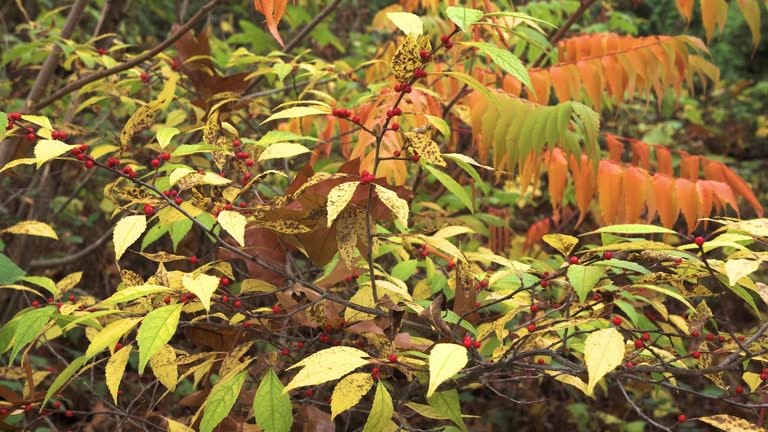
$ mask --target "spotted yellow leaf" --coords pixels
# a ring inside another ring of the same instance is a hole
[[[283,390],[284,394],[295,388],[320,384],[338,379],[358,368],[367,365],[369,356],[366,352],[360,350],[352,347],[342,346],[337,346],[317,352],[307,357],[301,361],[287,369],[302,368],[299,372]]]
[[[373,385],[373,379],[370,373],[363,372],[350,374],[343,378],[334,388],[331,398],[331,420],[339,414],[354,406],[369,392]]]
[[[357,246],[358,240],[367,241],[367,228],[365,224],[365,212],[359,209],[345,208],[338,217],[338,221],[336,233],[336,238],[340,255],[349,270],[353,267],[357,253]]]
[[[409,208],[408,203],[397,195],[397,193],[380,185],[376,184],[376,193],[379,198],[393,213],[398,221],[402,224],[404,228],[408,227]]]
[[[412,78],[414,70],[422,66],[422,60],[420,54],[420,50],[431,51],[431,45],[428,38],[424,36],[417,36],[409,33],[398,47],[393,57],[391,65],[395,78],[401,82],[408,82]]]
[[[125,369],[132,349],[132,345],[128,345],[123,347],[112,355],[109,359],[105,368],[106,384],[115,403],[117,403],[119,386],[122,380]]]
[[[57,235],[51,226],[43,222],[35,221],[23,221],[6,229],[0,230],[0,234],[8,233],[13,234],[20,234],[38,236],[58,239]]]
[[[149,362],[154,375],[158,378],[159,382],[171,391],[175,391],[178,378],[178,368],[176,362],[177,357],[174,349],[168,345],[164,345],[161,349],[152,356]]]
[[[430,137],[413,132],[405,133],[406,140],[417,152],[425,161],[441,166],[448,166],[441,154],[438,144],[433,141]]]
[[[336,186],[329,192],[327,200],[327,226],[331,227],[333,223],[342,211],[345,209],[352,198],[360,182],[357,181],[342,183]]]

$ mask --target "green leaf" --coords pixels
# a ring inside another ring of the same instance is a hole
[[[492,61],[503,70],[520,81],[535,95],[535,91],[533,87],[527,70],[518,57],[505,49],[500,48],[493,44],[485,42],[461,42],[465,45],[477,48],[482,52],[490,56]]]
[[[199,299],[206,310],[206,311],[210,311],[210,299],[218,287],[220,281],[217,277],[200,273],[195,275],[191,274],[184,274],[182,278],[182,284],[186,290],[195,294]]]
[[[542,240],[551,246],[559,252],[565,257],[568,257],[571,253],[576,245],[577,245],[579,240],[575,237],[567,235],[561,234],[547,234],[542,237]]]
[[[139,348],[139,358],[138,373],[142,374],[150,358],[162,348],[172,337],[176,331],[183,305],[182,303],[178,303],[171,305],[161,307],[147,314],[142,322],[136,338]]]
[[[462,370],[468,361],[467,349],[460,345],[444,343],[441,343],[434,346],[429,357],[429,382],[427,394],[427,398],[431,397],[435,392],[439,385],[451,378],[457,373]]]
[[[480,20],[484,15],[481,10],[458,7],[448,7],[446,10],[446,16],[465,32],[467,32],[469,27]]]
[[[420,17],[414,14],[406,12],[392,12],[387,14],[387,18],[394,23],[396,27],[397,27],[406,34],[422,35],[424,31],[422,21]]]
[[[283,394],[295,388],[316,385],[335,380],[360,367],[368,364],[369,355],[365,352],[355,348],[343,346],[338,346],[319,351],[309,356],[287,369],[291,370],[298,367],[302,367],[302,369],[283,390]]]
[[[266,148],[258,157],[258,161],[282,158],[289,158],[304,154],[311,153],[311,150],[303,145],[295,143],[275,143]]]
[[[220,147],[214,145],[204,144],[183,144],[176,148],[176,150],[171,153],[171,157],[185,156],[198,153],[210,153],[214,151],[221,151]],[[175,184],[182,172],[185,175],[196,171],[186,168],[179,168],[174,171],[176,177],[172,176],[171,184]],[[186,170],[177,172],[175,172],[179,170]]]
[[[16,356],[25,346],[37,338],[49,322],[51,315],[54,311],[54,306],[46,306],[39,308],[29,310],[20,317],[18,323],[15,328],[13,339],[13,347],[8,364],[12,364]]]
[[[59,291],[56,287],[54,282],[49,278],[42,276],[26,276],[19,279],[39,286],[46,290],[55,297],[59,297]]]
[[[355,406],[370,390],[374,382],[371,374],[366,372],[350,374],[343,378],[334,388],[331,398],[331,421],[339,414]]]
[[[256,145],[265,146],[275,143],[284,142],[290,142],[294,141],[303,140],[318,141],[318,139],[310,136],[299,135],[291,132],[283,131],[279,131],[273,130],[268,132],[261,138],[255,142]],[[243,140],[247,142],[250,140]]]
[[[442,71],[437,73],[449,76],[458,80],[474,90],[481,92],[484,95],[492,102],[493,102],[497,109],[501,108],[497,99],[494,94],[489,91],[482,83],[473,77],[461,72],[446,71]]]
[[[5,131],[9,123],[8,118],[6,113],[0,111],[0,131]]]
[[[583,234],[585,235],[597,233],[624,234],[679,234],[675,231],[661,226],[652,225],[634,224],[621,224],[619,225],[613,225],[602,227],[594,231]]]
[[[469,174],[476,183],[482,190],[483,194],[487,195],[489,192],[489,187],[483,180],[473,165],[492,170],[494,169],[478,163],[471,158],[467,156],[459,154],[447,153],[449,154],[443,154],[444,157],[453,161],[468,174]]]
[[[117,292],[108,298],[99,303],[100,306],[104,306],[113,305],[126,302],[148,295],[166,291],[170,291],[170,288],[158,285],[147,284],[145,285],[141,285],[125,288]]]
[[[146,229],[146,217],[143,215],[134,215],[122,218],[116,225],[113,234],[113,241],[116,255],[115,259],[118,261],[130,245],[140,238],[140,237]]]
[[[430,397],[427,401],[429,405],[446,418],[454,422],[461,430],[466,432],[467,428],[462,419],[458,393],[454,388],[443,392],[437,392]]]
[[[131,330],[142,318],[122,318],[111,323],[105,327],[92,339],[90,344],[86,351],[85,355],[86,359],[90,359],[105,349],[113,347],[121,337]]]
[[[284,387],[272,368],[269,368],[258,387],[253,402],[253,409],[257,425],[262,428],[265,432],[289,432],[291,428],[293,419],[292,412],[292,407],[289,395],[283,392]]]
[[[474,213],[472,200],[467,191],[450,176],[435,168],[428,165],[423,166],[427,170],[442,184],[452,193],[473,213]]]
[[[394,411],[392,400],[389,393],[381,382],[380,380],[377,385],[376,391],[369,416],[363,428],[363,432],[377,432],[386,430]]]
[[[89,358],[84,355],[76,358],[63,370],[58,374],[46,392],[45,397],[41,405],[46,406],[49,399],[61,389],[69,380],[86,362]]]
[[[245,241],[244,237],[246,224],[246,217],[238,212],[234,211],[222,210],[217,217],[217,220],[223,229],[235,239],[241,247],[245,246]]]
[[[443,118],[427,114],[423,114],[427,119],[431,125],[437,129],[440,133],[448,139],[451,135],[451,131],[450,126]]]
[[[589,379],[587,386],[587,394],[594,397],[594,387],[604,376],[619,366],[622,362],[625,349],[625,342],[623,337],[616,328],[612,328],[602,329],[590,334],[585,341],[584,349],[585,363],[587,368]]]
[[[19,280],[20,277],[24,276],[26,272],[15,264],[13,261],[4,254],[0,254],[0,284],[9,284]]]
[[[330,114],[331,110],[327,108],[314,106],[309,107],[305,106],[301,106],[297,107],[292,107],[274,114],[262,122],[261,125],[274,120],[283,119],[299,118],[314,115],[325,115]]]
[[[180,133],[180,130],[174,127],[162,127],[158,129],[156,136],[161,149],[164,149],[170,142],[173,137]]]
[[[580,302],[584,302],[589,291],[593,289],[605,272],[605,268],[591,266],[577,265],[570,265],[567,272],[567,276],[569,281],[578,295]]]
[[[217,425],[230,413],[239,395],[243,384],[247,375],[247,371],[242,371],[234,375],[231,374],[226,376],[216,383],[208,396],[200,424],[200,432],[212,432]]]

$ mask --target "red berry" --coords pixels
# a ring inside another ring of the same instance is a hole
[[[593,301],[600,301],[602,298],[600,294],[596,293],[592,296]]]
[[[701,353],[698,351],[694,351],[691,355],[692,358],[697,360],[701,357]]]
[[[87,160],[86,159],[84,166],[88,169],[92,168],[94,165],[94,164],[93,160],[89,160],[91,159]]]
[[[73,416],[73,412],[70,410],[66,410],[65,414],[67,418],[68,417],[72,417]]]
[[[331,340],[330,339],[329,335],[325,334],[321,334],[323,335],[320,335],[319,340],[322,343],[327,343]]]
[[[393,152],[393,156],[395,157],[399,157],[401,156],[401,152],[400,150],[396,150]]]
[[[145,215],[150,216],[152,216],[154,213],[154,209],[152,205],[150,204],[146,204],[144,207],[144,211]]]
[[[228,295],[223,295],[222,298],[222,302],[226,303],[230,300],[229,299]]]
[[[463,339],[463,346],[468,349],[472,347],[473,343],[473,342],[470,336],[465,336]]]
[[[640,349],[644,347],[644,341],[640,339],[638,339],[634,341],[634,344],[637,349]]]
[[[378,380],[379,378],[379,369],[378,367],[374,367],[372,370],[372,374],[373,378]]]
[[[393,353],[389,355],[388,360],[391,362],[397,362],[398,358],[396,354]]]
[[[570,264],[578,264],[579,260],[579,258],[575,256],[570,256],[569,259]]]
[[[152,159],[151,162],[151,166],[155,168],[159,167],[160,165],[160,160],[158,159]]]
[[[625,365],[626,368],[630,368],[634,367],[634,364],[630,361],[631,362],[627,362]]]
[[[387,109],[386,116],[389,118],[391,118],[395,116],[394,111],[391,109],[389,109],[388,111]]]
[[[745,336],[741,335],[736,338],[741,342],[744,342],[745,340]]]
[[[412,92],[412,87],[410,85],[406,85],[403,90],[404,93],[409,94]]]
[[[114,349],[116,351],[120,350],[123,346],[123,345],[119,342],[115,344]]]
[[[280,313],[281,309],[279,305],[274,305],[272,309],[273,313],[277,314]]]
[[[726,338],[722,335],[719,335],[718,337],[718,341],[722,343],[725,342]]]
[[[234,148],[235,147],[239,147],[241,144],[241,142],[237,139],[235,139],[232,144]]]
[[[401,126],[397,123],[392,123],[390,126],[391,130],[396,131],[398,131],[400,127]]]
[[[714,340],[715,336],[713,335],[715,334],[709,333],[706,335],[706,339],[709,341],[710,341]]]
[[[440,39],[443,44],[448,43],[450,40],[450,36],[448,35],[441,35]]]
[[[543,365],[545,364],[545,360],[542,358],[541,358],[537,360],[538,365]]]
[[[690,334],[694,337],[699,337],[700,333],[699,331],[694,331]]]
[[[313,395],[313,389],[308,389],[305,391],[305,395],[308,397],[312,397]]]
[[[768,380],[768,374],[764,373],[761,373],[760,375],[760,379],[764,381],[767,380]]]
[[[144,72],[143,71],[140,75],[140,77],[141,81],[145,82],[145,83],[149,81],[149,77],[150,78],[148,74]]]
[[[644,332],[641,337],[643,341],[648,341],[650,340],[650,336],[649,333],[645,332]]]
[[[183,199],[181,197],[177,197],[176,199],[175,197],[175,202],[177,205],[181,205],[183,203]]]
[[[454,268],[455,268],[456,264],[454,261],[450,261],[447,265],[447,268],[450,270]]]
[[[35,134],[30,132],[31,133],[26,134],[26,139],[30,141],[34,141],[36,139],[36,135]]]
[[[299,341],[298,343],[297,341],[297,347],[301,349],[302,348],[304,348],[304,344],[305,345],[303,341]]]
[[[163,161],[167,161],[170,160],[171,156],[170,153],[161,153],[160,157]]]
[[[540,282],[540,286],[543,288],[549,287],[548,286],[548,282],[547,280],[543,280]]]
[[[428,60],[431,56],[431,54],[426,50],[420,50],[419,54],[423,61],[424,60]]]
[[[290,352],[289,349],[285,348],[281,351],[281,354],[286,356],[289,355]]]
[[[411,157],[411,160],[414,162],[419,162],[420,158],[421,157],[417,154]]]
[[[4,416],[8,415],[8,410],[4,408],[2,409],[0,409],[0,416]]]
[[[246,161],[246,165],[249,166],[249,167],[254,165],[254,161],[251,159],[247,159]]]
[[[352,277],[351,275],[347,275],[346,277],[345,275],[345,282],[347,283],[351,283],[352,281]]]
[[[536,313],[538,310],[538,306],[536,304],[532,304],[530,307],[530,311],[533,313]]]
[[[236,308],[240,308],[242,305],[242,304],[241,300],[236,300],[233,302],[233,306]]]
[[[220,278],[220,284],[224,286],[229,286],[230,282],[229,278],[225,277],[221,277],[223,278]]]
[[[678,422],[683,423],[687,421],[687,419],[686,415],[682,414],[681,413],[678,417]]]
[[[697,236],[696,238],[695,236],[694,242],[697,246],[701,247],[704,244],[705,240],[703,237],[699,236]]]
[[[421,250],[420,253],[421,256],[426,258],[427,257],[429,253],[428,250]]]
[[[530,324],[527,326],[527,330],[532,333],[533,332],[536,330],[536,325],[534,324]]]
[[[488,286],[488,284],[487,280],[483,280],[479,282],[480,286],[484,288]]]
[[[612,321],[614,325],[618,326],[622,324],[622,318],[618,316],[614,316],[616,317],[613,317]]]
[[[39,301],[36,300],[32,302],[32,307],[36,308],[39,307],[40,304]]]
[[[394,115],[398,116],[402,114],[402,109],[398,107],[394,107],[393,110]]]
[[[30,403],[27,403],[24,408],[26,412],[27,411],[31,411],[33,407],[32,406]]]
[[[453,47],[453,43],[452,42],[448,42],[444,44],[444,48],[447,50],[451,49]]]
[[[475,349],[479,349],[481,346],[481,342],[479,340],[475,340],[473,345]]]
[[[181,303],[186,303],[189,299],[187,295],[181,295],[179,299]]]
[[[683,258],[678,258],[675,260],[675,264],[679,265],[680,264],[681,264],[683,260],[681,259]]]
[[[179,66],[179,62],[177,60],[173,60],[171,63],[171,67],[173,70],[177,70]]]
[[[18,112],[14,112],[10,114],[9,113],[8,118],[12,120],[17,121],[22,119],[22,114],[21,114]]]
[[[245,328],[249,328],[251,326],[251,322],[249,321],[245,321],[243,324],[243,325]]]
[[[51,134],[52,139],[57,140],[59,139],[59,132],[57,131],[52,131]]]
[[[358,124],[361,122],[361,118],[359,116],[355,116],[351,118],[351,120],[352,122]]]
[[[56,401],[54,404],[55,409],[56,408],[60,408],[62,404],[61,403],[60,401]]]
[[[68,295],[68,299],[70,302],[74,302],[76,298],[74,295],[70,295],[69,297]]]
[[[195,264],[198,262],[198,258],[195,256],[191,256],[189,259],[190,263]]]
[[[401,93],[402,87],[403,87],[401,83],[396,83],[394,87],[394,91],[399,93],[400,91]]]
[[[603,259],[608,260],[612,259],[613,257],[613,253],[609,251],[605,251],[603,255]]]
[[[164,297],[163,302],[166,304],[170,304],[171,302],[171,298],[169,296],[165,296],[167,297]]]
[[[68,136],[69,135],[65,132],[59,132],[59,139],[62,140],[66,139]]]

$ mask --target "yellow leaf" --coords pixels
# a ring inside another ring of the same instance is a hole
[[[151,367],[154,375],[158,378],[159,382],[162,384],[172,392],[176,390],[176,384],[178,380],[178,368],[176,364],[176,354],[174,349],[168,345],[164,345],[157,353],[153,355],[149,361]]]
[[[365,360],[370,356],[365,352],[355,348],[343,346],[339,346],[326,349],[313,354],[292,366],[287,369],[293,369],[298,367],[302,367],[302,369],[283,390],[284,394],[292,389],[300,387],[316,385],[335,380],[360,367],[368,364],[368,360]]]
[[[624,337],[614,328],[607,328],[595,332],[589,335],[586,340],[584,349],[585,361],[589,377],[586,394],[590,396],[594,395],[593,391],[596,384],[608,373],[612,371],[622,363],[625,347]]]
[[[219,117],[219,112],[217,109],[213,109],[208,115],[205,124],[203,128],[203,139],[204,143],[211,145],[215,145],[218,139],[220,134],[221,124]]]
[[[22,115],[22,119],[29,122],[42,127],[49,130],[53,130],[53,126],[48,118],[44,116],[30,115]]]
[[[391,68],[396,79],[400,82],[409,82],[413,75],[414,70],[422,66],[422,60],[420,54],[420,50],[431,51],[431,46],[428,37],[409,34],[398,47],[391,61]]]
[[[118,261],[130,245],[140,238],[140,237],[146,229],[146,217],[143,215],[134,215],[125,217],[116,224],[113,234],[113,240],[116,257]]]
[[[44,139],[38,141],[34,148],[35,160],[38,168],[46,162],[63,154],[78,146],[73,145],[69,145],[61,141]]]
[[[273,292],[277,290],[275,286],[267,282],[262,280],[250,279],[246,279],[241,282],[240,293],[243,294],[250,292]]]
[[[55,232],[49,225],[43,222],[27,220],[5,229],[0,230],[0,234],[6,233],[15,234],[22,234],[45,237],[56,239],[58,240],[57,234]]]
[[[210,311],[210,299],[218,287],[220,280],[216,277],[200,273],[196,275],[188,274],[184,274],[182,278],[182,284],[185,289],[193,293],[198,297],[206,311]]]
[[[376,192],[380,200],[393,212],[404,228],[408,228],[409,207],[406,201],[398,196],[395,192],[380,185],[376,184]]]
[[[392,417],[394,409],[391,397],[386,388],[381,382],[378,382],[376,391],[369,416],[363,428],[363,432],[376,432],[388,430],[388,425]]]
[[[355,263],[355,259],[357,255],[357,244],[359,239],[366,243],[367,237],[367,228],[365,224],[365,214],[362,210],[355,208],[346,208],[339,214],[336,232],[336,238],[340,255],[349,270]]]
[[[191,428],[183,424],[167,418],[165,418],[166,422],[168,423],[167,430],[169,432],[196,432]]]
[[[580,390],[584,393],[588,395],[587,390],[587,385],[582,380],[577,377],[572,375],[568,375],[557,371],[546,371],[546,373],[550,375],[558,381],[559,381],[572,386]]]
[[[75,287],[80,281],[82,277],[82,272],[75,272],[66,276],[56,283],[56,288],[58,292],[63,293]]]
[[[339,215],[347,206],[353,196],[355,191],[360,183],[359,181],[341,183],[336,186],[329,192],[327,200],[327,226],[331,227],[333,223]]]
[[[231,179],[226,178],[221,176],[221,175],[209,172],[206,172],[202,178],[202,183],[210,185],[217,185],[215,186],[223,185],[231,183]]]
[[[703,422],[718,428],[727,432],[765,432],[764,428],[758,426],[752,422],[733,416],[724,414],[697,418],[696,420]]]
[[[393,22],[401,31],[408,35],[422,35],[424,31],[422,21],[420,17],[414,14],[405,12],[392,12],[386,14],[387,18]]]
[[[122,380],[125,369],[128,362],[132,347],[130,344],[122,348],[113,354],[108,361],[105,370],[106,380],[106,384],[112,396],[115,403],[117,403],[119,386]]]
[[[468,361],[467,350],[462,345],[442,343],[434,346],[429,357],[429,382],[427,394],[427,398],[431,397],[438,387],[441,384],[452,377],[464,368]]]
[[[569,256],[577,244],[579,240],[575,237],[567,235],[559,234],[547,234],[542,237],[542,240],[551,246],[559,252],[564,256]]]
[[[232,236],[241,246],[245,246],[245,240],[244,238],[246,222],[246,217],[237,212],[225,210],[218,215],[217,220],[224,230]]]
[[[23,158],[19,159],[13,160],[9,162],[0,169],[0,173],[1,173],[6,170],[14,167],[20,165],[27,165],[31,164],[36,163],[36,159],[34,158]]]
[[[258,157],[258,161],[280,158],[289,158],[303,154],[309,153],[312,151],[303,145],[295,143],[275,143],[266,148]]]
[[[171,100],[174,94],[179,75],[168,70],[164,70],[165,79],[163,89],[156,99],[138,108],[132,115],[126,123],[121,132],[121,149],[125,149],[131,140],[135,133],[139,132],[151,126],[154,121],[154,118],[157,111],[165,107]]]
[[[417,152],[425,161],[441,166],[448,166],[441,154],[439,146],[430,137],[413,132],[405,133],[406,140]]]
[[[174,127],[162,127],[157,130],[156,137],[161,149],[164,149],[170,142],[172,138],[176,135],[180,133],[180,130]]]
[[[120,338],[134,327],[142,318],[123,318],[111,323],[100,331],[92,340],[85,354],[86,359],[89,359],[107,348],[111,349]]]
[[[749,386],[751,392],[755,392],[763,384],[763,380],[761,379],[759,374],[752,372],[745,372],[742,376],[743,381]]]
[[[331,398],[331,421],[339,414],[356,405],[369,391],[373,385],[373,380],[370,373],[353,373],[343,378],[334,388]]]
[[[331,110],[327,108],[315,106],[307,107],[300,106],[298,107],[292,107],[279,112],[272,115],[261,123],[261,125],[274,120],[283,119],[299,118],[314,115],[325,115],[330,114]]]
[[[758,270],[762,264],[762,260],[738,259],[729,259],[725,265],[725,271],[729,279],[729,285],[736,285],[740,279]]]
[[[186,167],[181,167],[183,168],[178,168],[173,171],[170,175],[169,180],[169,185],[172,186],[176,184],[180,180],[184,177],[192,173],[195,173],[196,171]]]

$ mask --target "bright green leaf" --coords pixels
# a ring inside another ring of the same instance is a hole
[[[284,387],[272,368],[269,368],[258,387],[253,402],[253,410],[257,425],[262,428],[265,432],[289,432],[291,428],[293,419],[292,412],[292,407],[289,395],[283,392]]]
[[[161,149],[164,149],[170,142],[173,137],[180,133],[180,130],[174,127],[162,127],[158,129],[156,136]]]
[[[457,25],[462,31],[467,32],[469,27],[483,18],[483,13],[481,10],[451,6],[451,7],[446,8],[446,16]]]
[[[158,308],[147,314],[143,320],[136,339],[139,347],[139,358],[138,373],[142,374],[147,363],[153,355],[159,351],[172,337],[176,331],[180,317],[183,305],[182,302]]]
[[[427,400],[430,406],[435,409],[438,413],[454,422],[461,430],[466,432],[467,428],[462,419],[458,393],[455,389],[435,393]]]
[[[589,291],[593,289],[605,272],[605,268],[592,266],[576,265],[570,265],[567,272],[567,276],[569,281],[578,295],[580,302],[584,302]]]
[[[485,42],[462,42],[462,44],[477,48],[482,52],[490,56],[492,61],[503,70],[524,84],[534,96],[535,91],[531,82],[530,77],[526,68],[517,56],[505,49],[500,48],[493,44]]]
[[[105,349],[112,347],[117,343],[119,339],[132,329],[142,318],[122,318],[111,323],[105,327],[92,339],[90,344],[86,351],[85,355],[86,359],[90,359]]]
[[[377,385],[376,391],[369,416],[363,428],[363,432],[375,432],[384,431],[389,423],[393,415],[394,409],[391,397],[385,386],[379,381]]]
[[[247,374],[246,370],[233,375],[231,374],[224,377],[214,385],[207,399],[200,425],[200,432],[212,432],[217,425],[225,418],[229,415],[239,395]]]
[[[470,212],[474,213],[472,199],[464,188],[450,176],[435,168],[428,165],[424,165],[424,168],[428,171],[442,184],[464,204]]]
[[[145,284],[147,285],[142,285],[125,288],[117,292],[108,298],[98,304],[102,306],[113,305],[130,301],[148,295],[171,290],[169,288],[161,285]]]

